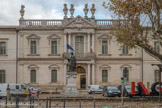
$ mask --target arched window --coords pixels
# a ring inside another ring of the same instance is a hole
[[[36,83],[36,70],[31,70],[30,73],[30,82],[32,83]]]
[[[0,55],[5,55],[6,53],[6,42],[0,42]]]
[[[0,70],[0,83],[5,83],[5,70]]]
[[[125,82],[129,82],[129,72],[128,68],[123,68],[123,77]]]
[[[52,41],[51,44],[51,54],[57,54],[57,41]]]
[[[57,70],[51,70],[51,81],[52,83],[56,83],[57,81]]]

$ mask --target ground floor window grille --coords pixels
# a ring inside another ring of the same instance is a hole
[[[30,76],[31,83],[36,83],[36,70],[31,70],[30,74],[31,78]]]
[[[51,73],[51,82],[56,83],[57,81],[57,70],[52,70]]]
[[[102,82],[108,82],[108,71],[106,70],[102,70]]]

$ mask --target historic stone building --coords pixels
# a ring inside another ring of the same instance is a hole
[[[77,60],[77,89],[86,89],[88,85],[95,84],[103,85],[114,84],[121,84],[121,77],[123,76],[125,80],[125,83],[129,83],[133,81],[138,82],[140,81],[154,83],[158,78],[157,70],[159,69],[150,65],[160,63],[150,56],[143,50],[140,48],[133,49],[129,49],[127,46],[123,47],[116,41],[115,37],[111,35],[112,28],[115,27],[119,20],[113,20],[105,19],[100,20],[95,18],[94,14],[96,9],[93,4],[91,10],[92,15],[89,19],[87,15],[88,11],[87,4],[84,9],[85,17],[79,16],[73,17],[74,10],[74,6],[72,4],[70,10],[71,15],[69,19],[67,16],[67,5],[65,5],[63,10],[64,10],[65,15],[63,19],[55,20],[47,20],[39,19],[41,20],[24,19],[24,6],[22,6],[20,11],[21,17],[19,21],[19,26],[0,26],[0,83],[23,83],[43,87],[49,90],[55,90],[56,87],[59,90],[63,90],[64,86],[68,83],[66,82],[67,64],[67,59],[71,50],[67,49],[67,44],[71,46],[74,50]],[[120,20],[120,23],[124,23],[124,20]]]

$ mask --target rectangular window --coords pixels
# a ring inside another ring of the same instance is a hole
[[[31,41],[31,54],[37,54],[37,50],[36,41]]]
[[[51,44],[51,54],[57,54],[57,42],[56,41],[52,41]]]
[[[154,41],[154,48],[157,53],[161,52],[160,51],[160,43],[156,41],[155,43]]]
[[[36,83],[36,70],[31,70],[30,75],[30,82],[32,83]]]
[[[57,70],[52,70],[51,73],[51,82],[56,83],[57,81]]]
[[[108,71],[106,70],[102,70],[102,82],[108,82]]]
[[[128,46],[123,46],[123,54],[128,54],[129,53],[128,50]]]
[[[129,80],[129,70],[126,68],[124,68],[123,71],[123,77],[125,82],[128,82]]]
[[[5,55],[6,53],[6,42],[0,42],[0,55]]]
[[[107,41],[102,41],[102,54],[108,54],[108,45]]]
[[[77,57],[83,57],[84,53],[84,36],[76,36],[75,39],[75,53]]]
[[[0,70],[0,83],[5,83],[5,70]]]
[[[159,70],[155,70],[154,74],[155,80],[155,82],[159,82]]]

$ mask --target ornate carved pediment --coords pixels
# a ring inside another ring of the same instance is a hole
[[[46,38],[50,39],[61,39],[61,37],[55,34],[52,34]]]
[[[126,64],[125,64],[120,67],[121,68],[132,68],[130,65]]]
[[[39,66],[35,65],[36,64],[32,64],[28,66],[28,69],[31,69],[29,70],[34,69],[39,69]]]
[[[28,39],[40,39],[40,37],[35,34],[32,34],[26,37]]]
[[[106,35],[108,34],[104,34],[100,36],[99,35],[98,39],[112,39],[112,36]]]
[[[78,16],[72,20],[64,25],[65,28],[78,28],[78,30],[82,29],[83,28],[94,28],[97,26],[86,19],[85,19],[80,16]]]
[[[61,68],[57,65],[53,64],[48,67],[50,69],[57,69]]]

